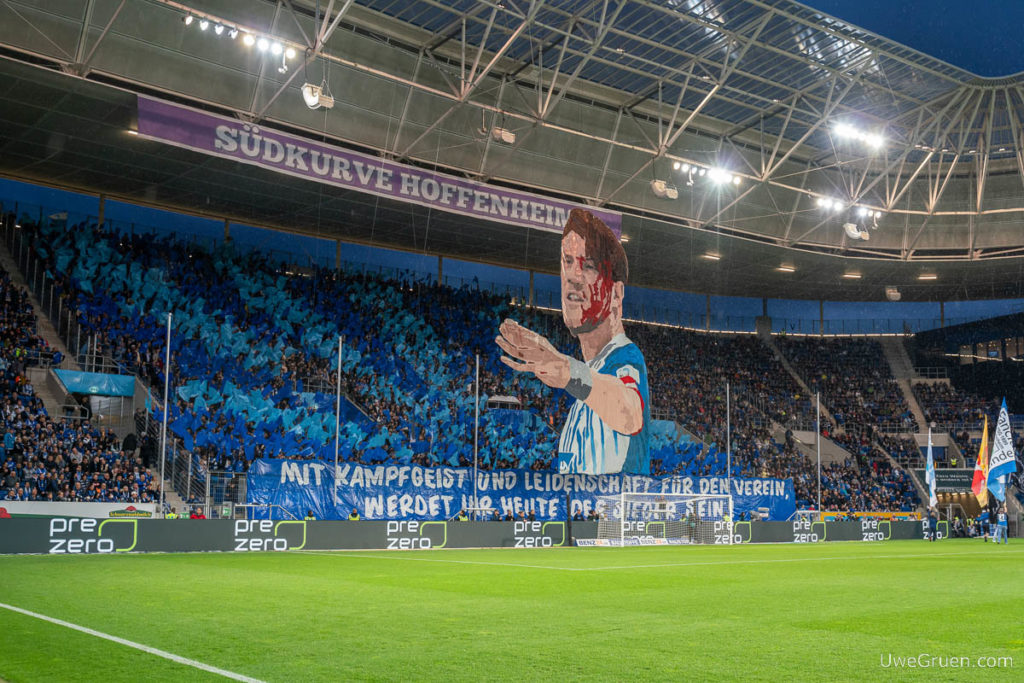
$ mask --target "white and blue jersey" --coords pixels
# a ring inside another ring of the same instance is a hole
[[[599,374],[615,376],[638,393],[642,403],[643,421],[641,429],[635,434],[619,433],[604,423],[588,405],[578,400],[573,404],[561,432],[558,448],[558,467],[560,473],[603,474],[625,472],[633,474],[650,474],[648,443],[650,416],[647,368],[642,354],[636,345],[623,334],[617,334],[597,356],[588,362],[588,366]]]

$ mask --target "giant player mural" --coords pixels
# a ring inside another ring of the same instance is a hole
[[[503,352],[502,361],[513,370],[531,373],[548,386],[564,390],[575,399],[560,435],[558,446],[558,470],[563,473],[601,474],[623,472],[649,475],[648,433],[650,420],[648,378],[644,357],[636,345],[625,335],[622,320],[624,289],[629,275],[626,253],[612,230],[590,211],[573,208],[565,225],[561,245],[561,302],[563,319],[571,334],[579,341],[583,360],[560,353],[545,337],[509,319],[502,322],[497,343]]]

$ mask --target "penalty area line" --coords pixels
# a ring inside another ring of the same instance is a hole
[[[231,679],[248,683],[264,683],[260,680],[223,669],[152,647],[49,616],[34,612],[4,603],[0,603],[0,608],[38,619],[123,645],[184,665],[222,676]]]

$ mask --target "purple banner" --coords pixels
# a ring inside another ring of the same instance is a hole
[[[252,124],[141,96],[138,100],[138,133],[142,137],[320,182],[482,219],[561,233],[571,208],[584,207],[601,218],[617,235],[621,235],[621,214],[523,192],[505,189],[399,164]]]

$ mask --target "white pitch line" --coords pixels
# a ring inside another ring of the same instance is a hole
[[[71,629],[120,644],[188,666],[212,673],[231,679],[248,683],[263,683],[260,679],[256,679],[216,667],[162,650],[128,640],[69,622],[0,602],[0,608],[5,609]]]
[[[835,556],[769,559],[733,560],[669,563],[592,567],[562,567],[556,566],[431,558],[402,555],[374,555],[340,552],[293,551],[302,554],[368,559],[394,560],[509,567],[526,568],[574,572],[643,569],[670,567],[685,567],[785,563],[850,560],[863,559],[909,559],[935,557],[949,557],[973,555],[992,555],[986,551],[955,552],[943,553],[867,555],[863,556]],[[1022,551],[1008,550],[1007,552],[1018,554]]]

